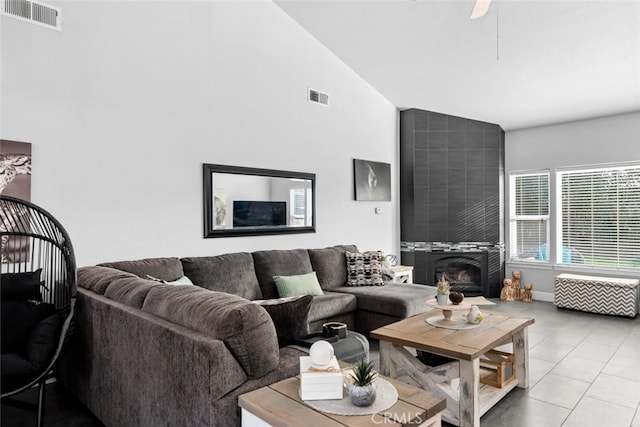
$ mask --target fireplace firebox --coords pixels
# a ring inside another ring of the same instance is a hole
[[[459,291],[465,294],[465,296],[479,296],[484,294],[483,290],[486,289],[487,277],[488,267],[487,269],[488,259],[486,250],[477,252],[431,252],[427,254],[427,277],[433,283],[437,283],[442,277],[449,282],[453,291]]]
[[[444,274],[446,280],[450,282],[452,289],[463,292],[467,296],[483,296],[491,298],[499,297],[504,275],[504,248],[501,243],[481,242],[410,242],[402,241],[401,246],[401,261],[403,265],[410,265],[414,267],[413,278],[415,283],[434,286]]]

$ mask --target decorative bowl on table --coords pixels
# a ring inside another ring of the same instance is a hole
[[[455,291],[451,291],[449,295],[449,298],[454,305],[460,304],[463,300],[464,298],[464,294],[461,292]]]

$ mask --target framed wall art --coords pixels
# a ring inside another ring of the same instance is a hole
[[[13,197],[24,200],[30,201],[31,195],[31,143],[5,140],[0,140],[0,195]],[[28,262],[30,253],[30,239],[3,234],[0,244],[0,264],[7,264]],[[15,228],[18,220],[28,223],[29,219],[26,212],[17,216],[11,215],[2,215],[2,221],[0,221],[0,232],[12,232]]]
[[[23,142],[4,140],[0,140],[0,161],[1,165],[0,172],[0,194],[19,198],[23,200],[30,201],[31,191],[31,144]]]
[[[355,200],[360,201],[391,201],[391,177],[390,164],[372,161],[358,159],[354,159],[354,190]]]

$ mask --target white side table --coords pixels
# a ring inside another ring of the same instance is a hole
[[[413,284],[413,266],[406,266],[398,265],[396,266],[392,266],[388,268],[393,272],[393,283],[398,283]]]

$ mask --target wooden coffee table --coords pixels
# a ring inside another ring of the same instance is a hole
[[[293,377],[239,396],[238,403],[242,410],[242,427],[254,426],[321,427],[382,425],[387,426],[403,426],[407,425],[437,427],[441,427],[441,414],[445,407],[445,400],[433,393],[393,379],[382,377],[393,384],[398,392],[398,400],[394,406],[377,414],[356,416],[337,415],[320,412],[305,404],[299,397],[300,382],[298,377]]]
[[[380,340],[380,361],[381,373],[394,378],[407,375],[424,389],[432,391],[447,400],[447,408],[443,414],[444,421],[463,427],[480,426],[480,417],[515,387],[528,388],[528,336],[527,327],[534,323],[534,319],[524,318],[506,314],[482,310],[484,319],[477,328],[460,330],[437,327],[426,322],[433,316],[443,317],[441,309],[432,311],[403,320],[372,331],[370,337]],[[489,350],[509,342],[513,343],[516,378],[499,388],[479,384],[480,367],[479,358]],[[432,368],[424,365],[405,347],[421,350],[455,359],[455,361]]]

